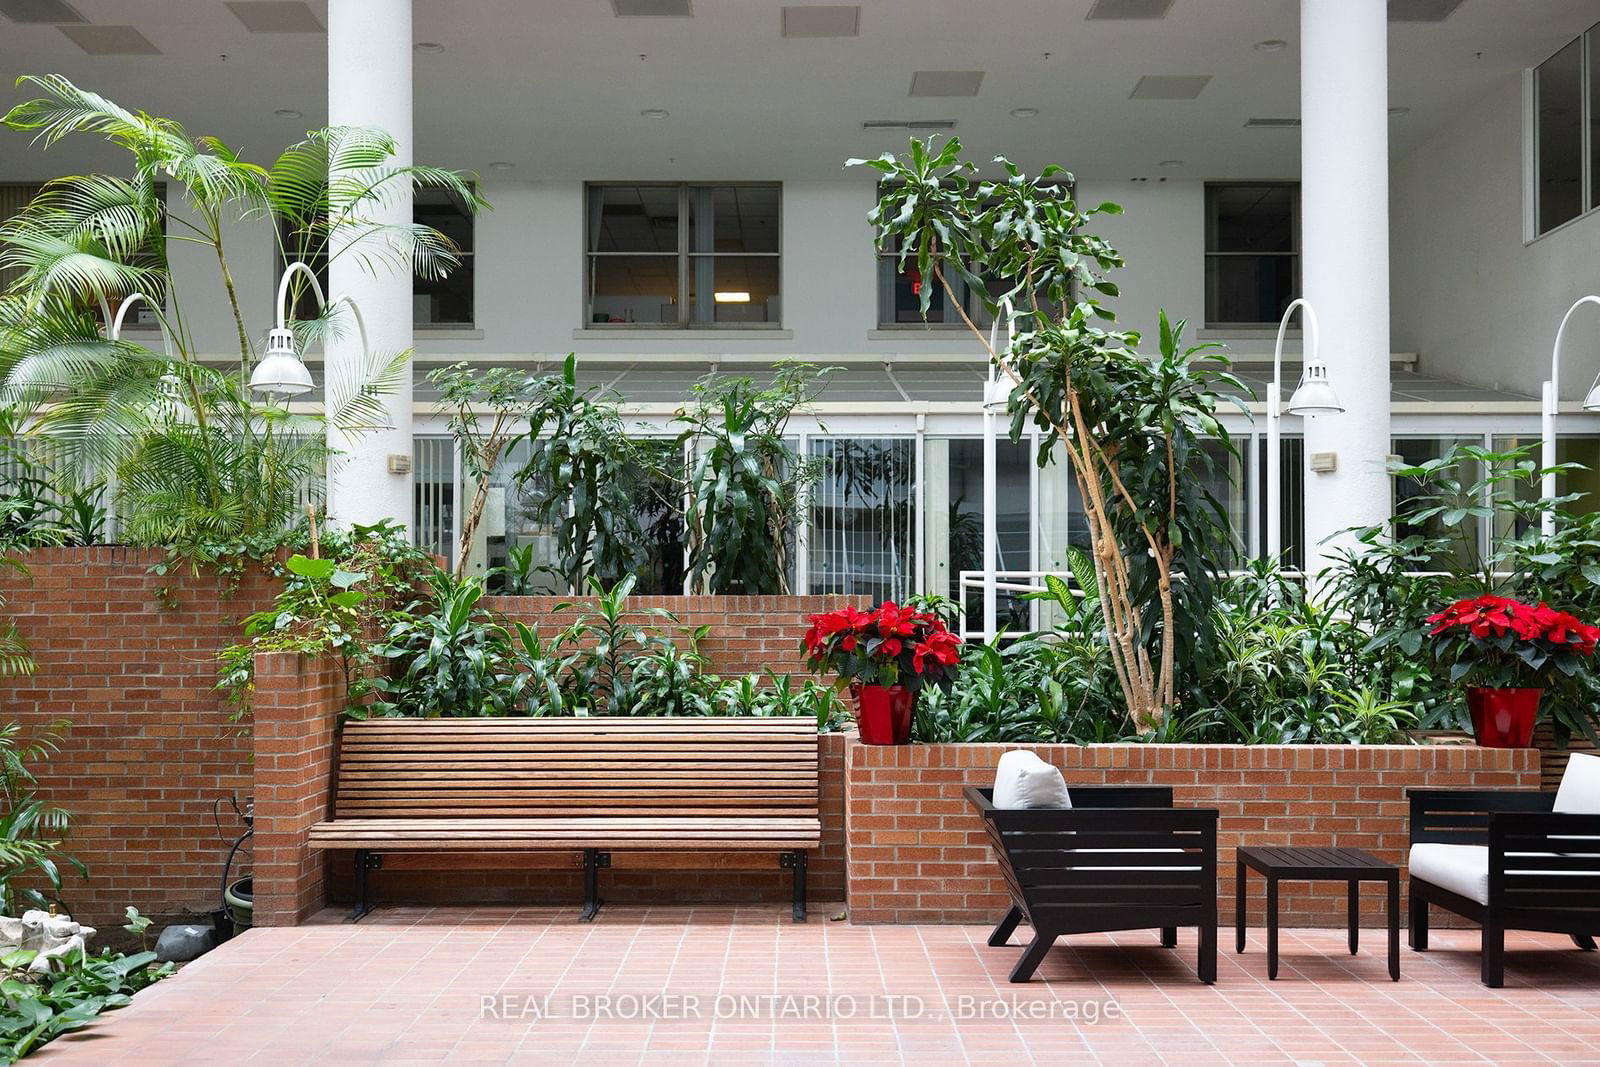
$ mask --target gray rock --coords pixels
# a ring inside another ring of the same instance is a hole
[[[159,961],[185,962],[195,959],[216,946],[217,940],[213,927],[195,924],[171,925],[163,929],[154,948]]]

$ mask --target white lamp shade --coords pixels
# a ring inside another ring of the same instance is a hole
[[[1345,411],[1330,383],[1326,364],[1319,360],[1313,360],[1306,364],[1301,381],[1287,404],[1288,413],[1302,416],[1336,414]]]
[[[1583,407],[1585,411],[1600,413],[1600,379],[1598,379],[1588,394],[1583,402]]]
[[[257,364],[251,376],[250,387],[255,392],[286,397],[304,394],[315,387],[308,369],[295,353],[292,334],[287,329],[275,329],[270,332],[267,352]]]

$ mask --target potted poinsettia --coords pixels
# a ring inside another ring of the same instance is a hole
[[[1450,665],[1451,682],[1468,681],[1467,700],[1477,742],[1484,747],[1527,747],[1531,742],[1546,678],[1554,671],[1570,677],[1580,672],[1600,641],[1600,629],[1543,603],[1532,605],[1505,597],[1486,595],[1458,601],[1428,619],[1436,660]]]
[[[810,617],[810,626],[802,642],[807,665],[815,672],[836,674],[840,688],[848,686],[856,700],[859,737],[864,744],[908,744],[915,696],[924,687],[932,685],[948,691],[953,684],[960,658],[960,640],[936,614],[888,602],[866,612],[850,606]]]

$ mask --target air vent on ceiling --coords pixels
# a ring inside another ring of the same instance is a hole
[[[956,128],[956,120],[940,119],[942,120],[871,120],[863,121],[861,125],[863,129],[872,130],[947,130]]]
[[[18,23],[41,24],[83,23],[87,19],[62,0],[0,0],[0,12],[10,20]]]
[[[1085,18],[1089,20],[1149,20],[1165,18],[1172,6],[1173,0],[1096,0]]]
[[[1244,124],[1245,128],[1299,128],[1302,124],[1302,119],[1296,118],[1251,117]]]
[[[946,97],[977,96],[984,75],[983,71],[924,70],[914,72],[909,95],[913,97]]]
[[[1388,0],[1388,19],[1392,22],[1410,22],[1433,23],[1445,21],[1460,5],[1464,0]]]
[[[225,4],[250,32],[264,34],[291,33],[319,33],[325,31],[325,27],[307,4],[298,0],[240,0]]]
[[[1165,75],[1148,75],[1141,77],[1130,95],[1130,99],[1159,100],[1190,100],[1198,97],[1212,78],[1208,75],[1179,76]]]
[[[610,0],[616,17],[691,17],[692,13],[690,0]]]
[[[782,7],[782,36],[788,38],[834,38],[855,37],[859,35],[860,5],[798,5]]]
[[[60,31],[73,41],[86,53],[92,55],[154,55],[161,54],[159,49],[134,27],[122,25],[76,25],[59,27]]]

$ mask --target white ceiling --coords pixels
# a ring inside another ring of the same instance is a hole
[[[416,38],[445,44],[444,54],[415,56],[418,159],[485,172],[495,159],[517,164],[505,177],[528,179],[683,178],[835,178],[844,158],[903,148],[904,131],[862,131],[866,119],[952,119],[976,159],[1004,151],[1031,167],[1055,160],[1088,177],[1170,176],[1176,179],[1289,178],[1297,173],[1299,134],[1293,130],[1244,130],[1245,118],[1298,115],[1298,0],[1178,0],[1162,21],[1085,21],[1092,0],[863,0],[858,38],[784,39],[778,0],[693,0],[693,17],[618,19],[609,0],[415,0]],[[9,82],[21,72],[58,72],[130,106],[178,118],[193,131],[216,134],[261,159],[324,119],[326,40],[321,34],[252,35],[220,0],[71,0],[92,24],[132,24],[164,53],[156,56],[88,56],[55,27],[0,23],[0,102],[24,98]],[[1467,0],[1445,23],[1390,26],[1391,102],[1412,109],[1392,120],[1393,154],[1401,158],[1488,92],[1600,19],[1600,0]],[[20,133],[0,132],[0,179],[29,179],[110,163],[84,147],[62,145],[41,159]],[[911,98],[908,91],[915,70],[985,71],[976,97]],[[1210,75],[1196,100],[1132,100],[1128,93],[1144,75]],[[1283,52],[1260,53],[1252,43],[1276,37],[1290,43]],[[640,118],[641,109],[669,110],[667,119]],[[302,120],[275,117],[279,108],[300,110]],[[1036,118],[1011,117],[1021,106],[1039,109]],[[310,4],[325,19],[326,0]]]

